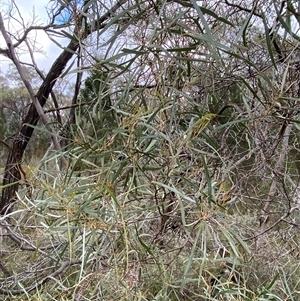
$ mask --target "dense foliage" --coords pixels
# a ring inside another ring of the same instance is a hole
[[[10,150],[5,168],[2,195],[0,285],[1,300],[274,300],[297,300],[300,290],[299,245],[299,116],[299,72],[297,27],[299,20],[297,1],[208,1],[132,1],[108,2],[107,1],[49,1],[50,26],[42,28],[54,39],[59,35],[70,41],[69,48],[64,48],[50,70],[34,88],[48,121],[39,113],[40,123],[27,117],[35,113],[33,107],[14,111],[19,115],[20,128],[14,127],[6,108],[7,98],[3,97],[1,113],[5,118],[0,127],[6,134],[0,137]],[[77,77],[73,83],[73,93],[58,94],[53,87],[45,92],[48,80],[56,69],[61,58],[66,68],[72,53],[76,58],[62,77],[75,73]],[[43,137],[43,154],[36,154],[25,166],[22,154],[17,161],[11,152],[16,147],[28,147],[17,143],[21,133],[34,145]],[[18,39],[23,42],[22,35],[16,36],[7,30],[15,48],[0,49],[1,55],[18,51]],[[4,90],[8,96],[18,87],[9,84]],[[41,134],[32,137],[30,132],[21,132],[26,126]],[[7,10],[6,21],[13,22],[11,10]],[[35,100],[26,86],[28,103]],[[8,129],[18,134],[8,140]],[[45,104],[42,97],[53,92]],[[8,172],[17,165],[19,173]],[[17,97],[12,103],[21,108]],[[28,38],[27,48],[34,55]],[[39,74],[34,60],[32,68]]]

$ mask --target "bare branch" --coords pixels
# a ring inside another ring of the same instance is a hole
[[[65,261],[60,264],[60,267],[51,274],[43,278],[36,283],[28,287],[23,289],[17,290],[6,289],[0,288],[0,294],[7,295],[18,295],[23,294],[26,292],[28,293],[32,291],[37,289],[49,281],[53,278],[65,271],[67,268],[73,265],[81,264],[83,260],[77,259],[73,259],[75,260]]]
[[[41,253],[48,256],[48,254],[44,252],[44,251],[60,247],[61,246],[65,244],[64,242],[59,242],[55,244],[41,247],[37,247],[24,238],[18,235],[13,231],[12,230],[9,225],[4,219],[2,222],[1,220],[1,225],[7,232],[7,236],[18,245],[21,250],[28,251],[40,252]]]
[[[243,7],[237,4],[229,2],[228,0],[225,0],[225,2],[228,6],[237,8],[241,11],[246,11],[244,12],[252,13],[256,16],[262,18],[262,15],[256,11],[257,5],[259,3],[256,3],[254,9],[253,8],[249,9],[250,8]]]
[[[288,223],[285,219],[289,216],[296,210],[300,210],[299,205],[293,207],[280,218],[276,221],[270,226],[268,228],[264,228],[260,233],[251,237],[244,239],[244,241],[247,241],[252,240],[258,238],[259,238],[271,230],[283,221]],[[260,246],[260,244],[257,245]],[[298,224],[297,226],[299,226]]]
[[[28,41],[26,39],[25,42],[27,46],[32,62],[34,68],[41,78],[43,80],[45,80],[45,77],[41,70],[38,67],[36,63],[33,55],[33,51],[32,51]],[[59,108],[55,93],[54,93],[52,89],[51,94],[51,95],[55,108],[57,109]],[[62,120],[60,115],[59,110],[57,110],[56,115],[57,120],[60,125],[62,125]]]

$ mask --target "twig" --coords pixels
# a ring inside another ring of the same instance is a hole
[[[25,288],[18,290],[4,289],[0,288],[0,294],[7,295],[17,295],[27,293],[36,289],[37,289],[50,280],[60,274],[67,268],[70,266],[83,263],[81,259],[75,259],[73,260],[62,262],[59,268],[51,274],[43,278],[35,284],[32,285],[26,288]]]
[[[266,229],[258,234],[248,238],[242,240],[247,241],[252,240],[261,236],[271,230],[275,227],[281,222],[283,222],[281,221],[288,222],[284,220],[292,213],[292,212],[296,210],[300,210],[299,205],[294,207],[293,207],[283,216]]]
[[[30,32],[34,30],[41,30],[46,31],[52,28],[59,29],[69,26],[68,24],[57,25],[50,23],[50,24],[43,26],[39,26],[35,25],[31,26],[26,29],[25,30],[22,37],[14,44],[13,45],[12,44],[13,48],[17,48],[20,44],[24,42]],[[1,54],[11,59],[10,49],[8,48],[6,49],[0,48],[0,54]]]
[[[80,106],[93,104],[95,102],[91,101],[89,102],[79,103],[67,106],[59,107],[60,108],[55,108],[44,110],[44,113],[49,113],[54,111],[65,110],[78,107]]]
[[[237,8],[241,11],[245,11],[246,12],[251,13],[256,16],[262,18],[262,15],[261,14],[256,12],[256,7],[257,9],[258,0],[255,4],[255,5],[254,9],[250,9],[245,7],[240,6],[240,5],[228,2],[228,0],[225,0],[225,2],[228,6]]]
[[[15,234],[10,228],[5,219],[0,224],[3,227],[8,231],[7,236],[13,240],[20,248],[21,250],[28,251],[36,251],[40,252],[45,255],[49,255],[43,251],[59,247],[64,244],[66,243],[62,242],[52,245],[50,245],[42,247],[36,247],[27,240],[26,239]]]
[[[31,58],[32,64],[34,68],[43,81],[45,81],[45,77],[46,78],[42,71],[39,69],[34,58],[32,49],[31,48],[28,41],[26,39],[25,42],[26,44]],[[55,107],[57,108],[59,107],[58,104],[56,96],[53,90],[52,89],[50,93]],[[58,110],[56,113],[56,117],[59,124],[62,125],[62,119]]]
[[[253,153],[257,153],[255,152],[259,150],[259,147],[255,147],[257,148],[254,148],[251,150],[245,155],[236,162],[231,166],[231,170],[235,169],[236,168],[242,163],[247,160],[249,160]]]

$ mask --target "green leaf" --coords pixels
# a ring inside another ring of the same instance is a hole
[[[196,0],[190,0],[196,10],[203,25],[205,29],[206,34],[204,35],[203,35],[202,39],[207,41],[208,42],[208,46],[213,56],[216,60],[216,61],[220,61],[220,57],[216,50],[218,47],[217,45],[222,45],[221,43],[217,43],[213,37],[210,27],[205,18],[201,9],[196,2]],[[194,37],[197,35],[195,34],[190,34],[190,36]],[[208,14],[211,11],[207,10],[206,10]]]
[[[299,36],[293,32],[293,31],[290,24],[286,23],[282,16],[281,15],[280,10],[279,12],[277,4],[274,3],[274,7],[276,11],[278,20],[280,21],[280,23],[283,27],[292,37],[298,41],[300,41],[300,36]]]
[[[165,49],[169,52],[180,52],[178,53],[189,51],[194,50],[196,49],[196,45],[194,45],[189,47],[175,48],[171,48]]]
[[[264,14],[262,12],[262,18],[264,26],[265,32],[266,41],[267,45],[268,52],[272,63],[276,70],[277,70],[277,66],[276,61],[274,57],[272,46],[272,43],[270,35],[269,30],[266,19]]]
[[[63,30],[60,31],[68,38],[76,43],[79,43],[79,41],[77,37],[73,35],[72,35],[67,32]]]
[[[123,52],[129,54],[133,54],[140,55],[145,54],[148,52],[132,49],[124,48],[120,50]]]
[[[196,203],[196,201],[185,194],[181,191],[179,190],[175,187],[159,182],[153,181],[153,183],[158,185],[159,186],[163,187],[170,191],[171,191],[180,196],[184,199],[192,203]]]

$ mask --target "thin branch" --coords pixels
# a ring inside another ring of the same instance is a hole
[[[44,110],[44,113],[48,113],[61,110],[65,110],[78,107],[80,106],[93,104],[95,102],[91,101],[90,102],[78,103],[72,105],[60,107],[59,108],[55,108]]]
[[[25,42],[26,44],[31,58],[32,64],[34,68],[43,81],[45,81],[45,77],[43,73],[38,67],[35,61],[33,54],[33,52],[29,44],[28,40],[25,40]],[[55,108],[59,108],[56,96],[54,92],[53,93],[53,89],[50,94],[54,104]],[[58,110],[56,113],[56,117],[59,124],[62,125],[62,119],[60,114]]]
[[[37,289],[50,280],[54,278],[63,272],[69,267],[73,265],[81,264],[83,260],[79,259],[73,259],[75,260],[66,261],[61,263],[60,267],[51,274],[43,278],[35,284],[32,285],[26,288],[20,289],[21,290],[4,289],[0,288],[0,294],[7,295],[18,295],[31,292],[32,291]]]
[[[267,222],[268,216],[268,210],[275,196],[277,189],[278,180],[277,177],[278,177],[277,172],[281,171],[284,164],[284,161],[288,151],[288,147],[289,139],[293,124],[290,124],[285,127],[285,130],[283,134],[282,144],[282,148],[276,165],[273,172],[273,177],[267,200],[265,205],[263,209],[263,216],[264,220],[262,221],[261,228],[262,232],[263,232]]]
[[[25,30],[23,36],[14,44],[12,44],[13,49],[14,48],[17,48],[20,44],[24,42],[28,35],[32,30],[43,30],[45,31],[50,28],[54,26],[52,25],[48,25],[44,26],[31,26]],[[6,48],[8,49],[2,48],[0,48],[0,54],[2,54],[7,57],[11,59],[10,47]]]
[[[2,220],[0,225],[7,231],[7,236],[18,245],[21,250],[29,251],[40,252],[44,255],[47,255],[48,257],[48,254],[44,252],[46,250],[53,249],[61,246],[65,244],[64,242],[60,242],[56,244],[42,247],[37,247],[24,238],[18,235],[12,230],[11,229],[8,224],[5,220]]]
[[[247,241],[255,239],[260,237],[271,230],[275,227],[280,223],[282,222],[286,222],[290,224],[290,223],[285,220],[287,217],[291,215],[293,211],[298,210],[300,210],[299,205],[293,207],[284,215],[270,226],[259,233],[258,234],[248,238],[244,239],[244,241]],[[298,224],[297,227],[299,226]]]
[[[251,150],[245,155],[237,161],[232,165],[231,170],[232,170],[236,168],[245,161],[251,159],[249,158],[261,148],[257,147]]]
[[[237,4],[232,3],[227,0],[225,0],[225,2],[228,6],[237,8],[241,11],[244,11],[250,13],[254,13],[252,14],[258,17],[262,18],[262,15],[257,12],[256,13],[257,3],[255,5],[254,9],[250,9],[245,7],[243,7]]]

